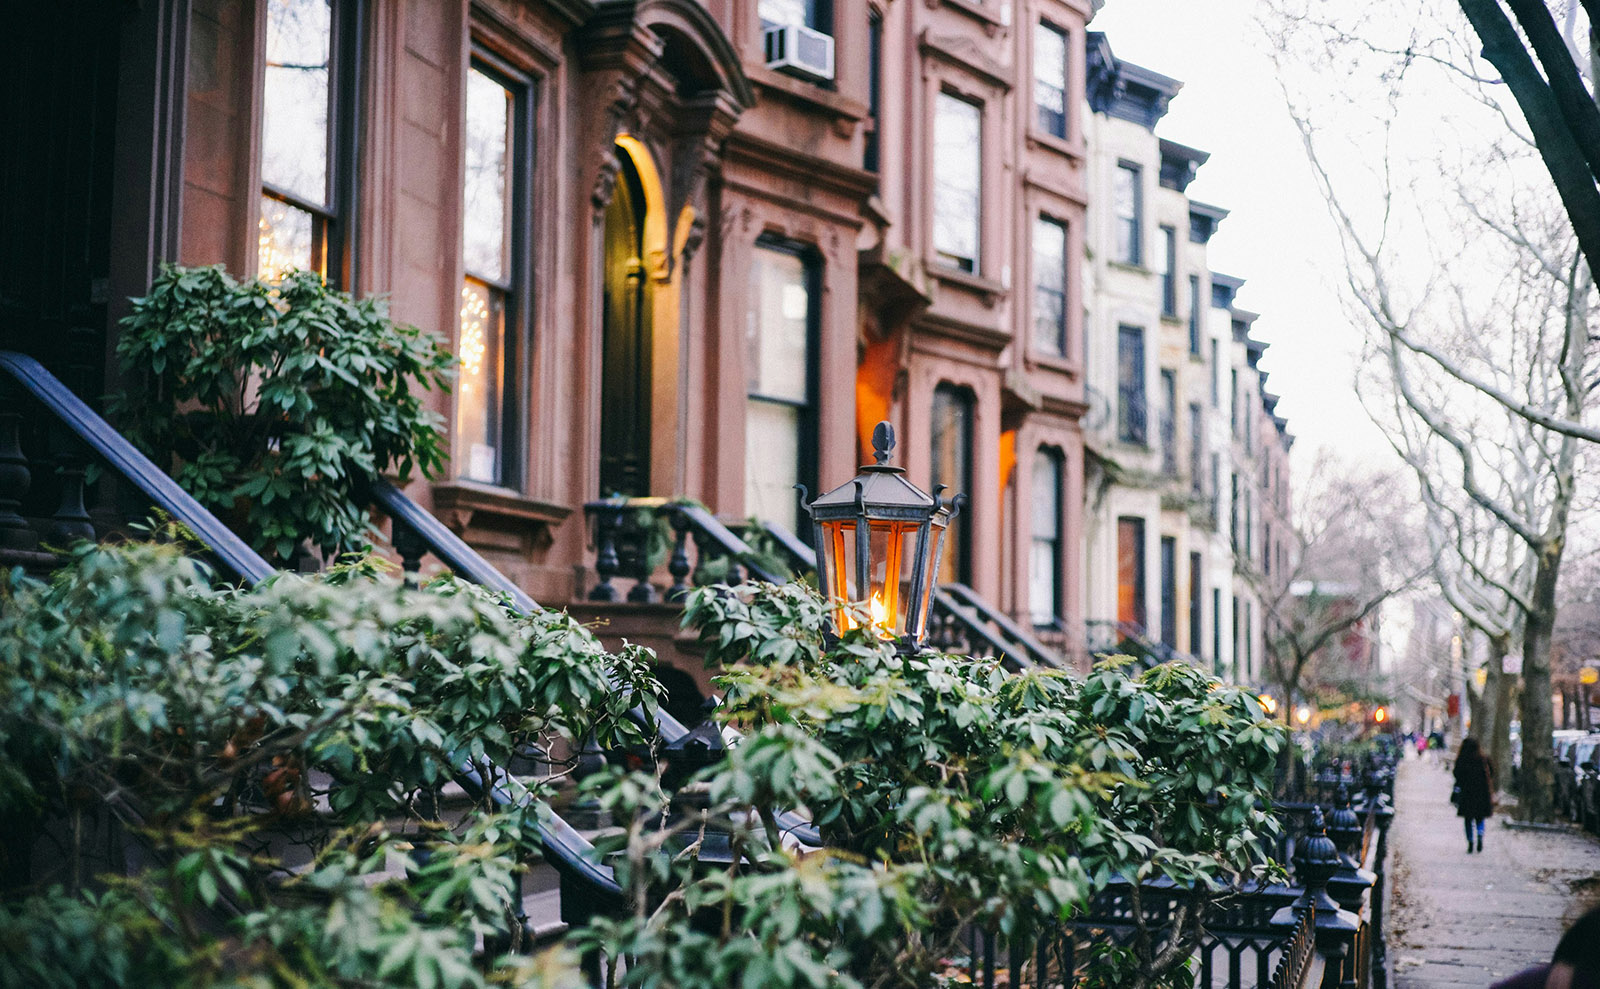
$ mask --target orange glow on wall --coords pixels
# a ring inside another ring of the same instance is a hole
[[[1010,484],[1017,459],[1016,452],[1016,430],[1005,430],[1000,434],[999,455],[999,489],[1002,494]]]
[[[896,339],[892,336],[884,339],[869,339],[861,355],[858,367],[856,387],[857,463],[868,463],[874,427],[881,421],[892,421],[890,411],[895,380],[898,369],[898,357]]]

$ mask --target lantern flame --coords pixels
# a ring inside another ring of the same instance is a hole
[[[889,612],[887,604],[883,598],[881,592],[874,592],[868,602],[870,616],[873,624],[879,628],[886,636],[892,634],[893,617]]]

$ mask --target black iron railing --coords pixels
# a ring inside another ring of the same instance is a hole
[[[61,548],[77,539],[94,539],[96,534],[84,505],[84,471],[87,453],[139,492],[146,500],[186,526],[207,547],[221,568],[246,583],[256,584],[274,573],[273,567],[35,359],[16,352],[0,351],[0,369],[66,432],[57,445],[55,468],[60,478],[60,502],[44,540]],[[31,483],[32,470],[18,440],[23,404],[8,401],[0,407],[0,546],[29,552],[39,545],[39,536],[18,512]]]

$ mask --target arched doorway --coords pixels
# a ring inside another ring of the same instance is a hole
[[[650,475],[651,411],[652,280],[647,259],[646,229],[649,208],[644,182],[628,150],[617,146],[618,170],[614,191],[604,215],[603,274],[600,494],[648,495]]]

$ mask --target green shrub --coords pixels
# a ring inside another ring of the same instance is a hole
[[[29,847],[45,826],[69,836],[61,845],[67,888],[43,891],[0,906],[0,985],[315,985],[458,986],[547,984],[529,957],[475,958],[480,938],[512,937],[513,876],[539,847],[535,830],[545,795],[499,771],[518,750],[593,736],[608,744],[633,744],[643,737],[625,712],[637,703],[653,708],[659,691],[641,649],[611,654],[565,614],[514,615],[495,596],[450,578],[414,592],[353,567],[315,580],[286,574],[253,591],[213,589],[203,569],[171,545],[82,546],[48,585],[12,573],[0,598],[0,795],[9,855]],[[528,799],[504,809],[485,801],[454,830],[435,820],[431,795],[463,765]],[[145,842],[152,864],[129,875],[94,876],[82,845],[83,827],[112,819]]]
[[[290,271],[274,286],[258,280],[235,281],[219,266],[192,268],[165,265],[147,295],[133,300],[117,343],[127,387],[112,406],[128,436],[158,463],[172,464],[174,476],[190,494],[234,524],[254,547],[282,561],[290,560],[302,539],[330,554],[367,548],[373,532],[362,489],[385,472],[407,477],[413,469],[434,477],[449,455],[439,416],[424,407],[422,392],[446,387],[453,360],[432,335],[388,319],[383,302],[331,290],[315,273]]]
[[[1226,687],[1195,667],[1170,663],[1132,678],[1104,665],[1082,681],[1049,670],[1009,676],[995,662],[928,653],[908,656],[858,630],[831,648],[825,644],[826,608],[814,592],[793,584],[695,592],[684,621],[698,627],[710,660],[725,664],[723,718],[748,733],[724,760],[703,773],[703,806],[670,801],[647,776],[617,773],[591,785],[632,826],[612,844],[640,910],[632,917],[579,932],[584,943],[636,961],[627,985],[689,989],[733,984],[770,987],[930,985],[964,949],[963,932],[972,924],[1003,933],[1020,945],[1078,911],[1112,878],[1171,880],[1191,891],[1192,914],[1170,930],[1153,930],[1131,951],[1106,954],[1089,973],[1091,986],[1161,986],[1180,979],[1210,902],[1235,884],[1273,873],[1264,851],[1276,825],[1264,808],[1282,735],[1247,690]],[[786,846],[773,807],[808,807],[827,847],[804,855]],[[696,858],[709,829],[728,833],[733,862],[714,865]]]

